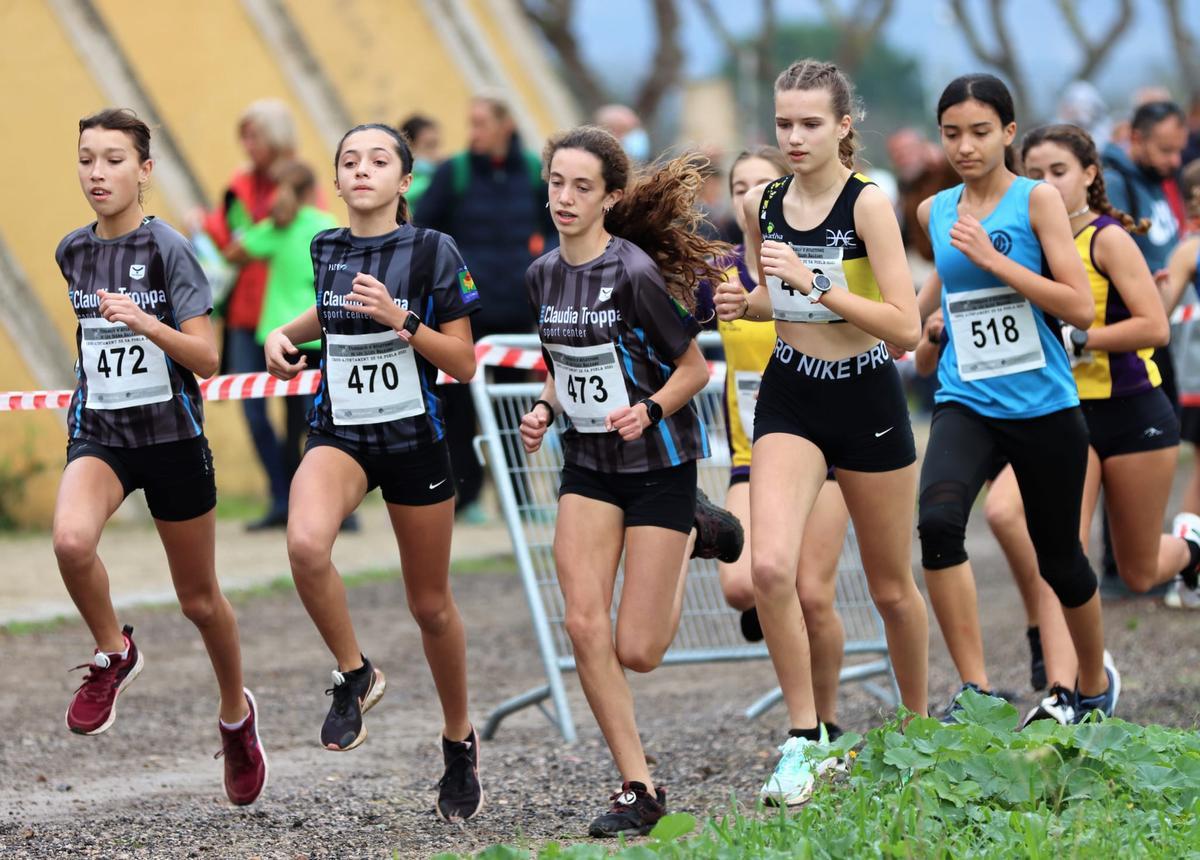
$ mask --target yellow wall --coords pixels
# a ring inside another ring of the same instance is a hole
[[[471,90],[462,76],[445,72],[454,68],[455,58],[447,51],[419,3],[387,0],[343,0],[337,3],[308,0],[285,0],[286,8],[355,122],[384,122],[394,124],[416,111],[434,117],[442,126],[444,151],[451,152],[466,146],[466,113]]]

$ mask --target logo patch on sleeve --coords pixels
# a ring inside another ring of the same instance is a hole
[[[463,300],[468,303],[476,301],[480,298],[471,274],[466,266],[464,266],[458,269],[457,275],[460,292]]]

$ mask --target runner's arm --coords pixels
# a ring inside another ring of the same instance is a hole
[[[1123,228],[1102,229],[1094,240],[1094,253],[1097,265],[1105,272],[1113,283],[1130,313],[1129,318],[1114,323],[1090,328],[1086,348],[1111,352],[1130,352],[1149,347],[1165,346],[1170,338],[1169,324],[1152,275],[1143,257],[1131,236]]]
[[[1167,283],[1162,292],[1162,301],[1167,314],[1172,313],[1185,294],[1188,286],[1195,281],[1197,259],[1200,254],[1200,236],[1195,236],[1178,244],[1169,258],[1167,269]]]
[[[204,378],[208,378],[215,374],[220,364],[214,330],[207,314],[200,314],[183,321],[177,329],[140,309],[129,294],[101,291],[97,292],[101,299],[99,311],[104,319],[126,325],[133,332],[144,336],[166,353],[172,360]]]
[[[264,344],[264,351],[267,369],[276,378],[287,380],[292,378],[307,367],[307,358],[301,355],[298,361],[289,361],[287,356],[295,356],[299,352],[295,344],[316,340],[322,337],[322,330],[315,305],[291,321],[269,333]]]
[[[461,382],[466,382],[474,376],[476,369],[474,345],[469,316],[464,316],[456,319],[443,322],[435,329],[427,325],[421,325],[411,339],[412,346],[425,358],[437,367]]]
[[[922,320],[926,320],[940,308],[942,283],[935,267],[918,292],[917,299],[919,312]],[[933,198],[929,197],[922,201],[917,208],[917,218],[920,226],[928,235],[929,229],[929,219]]]
[[[749,190],[745,198],[746,228],[744,240],[748,256],[757,260],[757,285],[752,291],[746,292],[738,282],[725,281],[717,286],[714,301],[719,318],[728,321],[741,318],[760,321],[768,321],[774,318],[761,257],[762,239],[758,219],[758,210],[767,184]]]

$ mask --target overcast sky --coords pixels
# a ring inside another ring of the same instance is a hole
[[[627,86],[645,73],[655,41],[649,0],[579,0],[576,30],[590,64],[615,84]],[[942,86],[953,77],[964,72],[984,70],[967,48],[944,0],[899,0],[884,33],[890,43],[920,59],[929,100],[935,100]],[[1048,0],[1010,0],[1008,14],[1012,35],[1038,99],[1037,111],[1050,112],[1056,95],[1080,57],[1061,18]],[[1173,47],[1167,36],[1164,13],[1158,0],[1135,0],[1135,19],[1094,82],[1121,114],[1133,89],[1145,83],[1162,82],[1174,59]],[[683,40],[688,75],[702,77],[717,72],[724,58],[721,46],[689,0],[679,0],[684,13]],[[750,32],[757,25],[757,3],[750,0],[714,0],[732,31]],[[1101,30],[1115,17],[1116,0],[1087,0],[1077,4],[1094,30]],[[801,20],[819,18],[816,0],[778,0],[780,19]],[[1200,37],[1200,0],[1185,0],[1185,16]],[[983,10],[985,3],[969,0],[969,8]],[[843,7],[853,5],[847,0],[840,0]]]

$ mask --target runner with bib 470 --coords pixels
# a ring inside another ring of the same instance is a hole
[[[911,570],[912,510],[916,479],[916,453],[903,388],[884,341],[913,349],[922,331],[897,219],[886,195],[866,177],[854,171],[856,102],[851,83],[835,65],[803,59],[785,69],[775,82],[775,134],[792,172],[746,194],[746,245],[759,259],[759,285],[748,293],[740,283],[722,282],[715,296],[720,319],[775,319],[777,338],[774,354],[764,372],[754,416],[753,466],[750,483],[752,578],[760,621],[792,724],[777,767],[760,792],[764,802],[782,805],[802,804],[811,796],[818,773],[832,761],[824,753],[825,732],[815,710],[809,644],[795,579],[807,523],[832,465],[853,522],[870,591],[884,621],[889,648],[904,705],[918,714],[927,711],[927,613]]]
[[[53,544],[63,581],[96,642],[96,649],[66,714],[67,727],[77,734],[94,735],[107,731],[115,720],[117,698],[142,671],[144,660],[128,626],[120,627],[111,600],[107,572],[96,551],[104,525],[129,494],[140,487],[162,542],[181,609],[202,636],[220,688],[219,720],[227,797],[237,805],[254,803],[267,782],[267,763],[259,738],[257,704],[243,684],[238,628],[233,609],[220,590],[215,568],[215,484],[212,458],[203,429],[202,401],[195,373],[208,377],[217,371],[218,354],[211,320],[212,292],[187,240],[165,223],[142,213],[142,190],[151,177],[150,128],[130,111],[109,109],[79,121],[78,177],[98,221],[69,233],[55,251],[78,322],[78,383],[68,410],[69,443],[53,521]]]
[[[964,544],[968,515],[998,453],[1010,462],[1018,484],[1040,572],[1061,603],[1081,667],[1073,695],[1075,720],[1095,711],[1111,716],[1119,693],[1119,675],[1104,666],[1104,637],[1097,582],[1079,539],[1080,510],[1088,455],[1088,434],[1070,365],[1053,315],[1082,330],[1093,323],[1094,301],[1061,195],[1052,187],[1014,174],[1009,165],[1016,128],[1013,102],[1005,85],[992,75],[963,75],[946,86],[937,106],[944,150],[964,182],[922,202],[917,215],[933,243],[936,271],[919,296],[923,312],[932,313],[940,299],[948,339],[938,365],[939,388],[921,478],[918,528],[930,601],[965,689],[989,694],[973,577]],[[957,694],[945,719],[960,708]]]
[[[673,638],[680,619],[683,563],[692,530],[698,526],[696,553],[734,560],[741,551],[741,528],[729,514],[697,504],[697,460],[710,455],[704,426],[690,401],[708,382],[708,369],[694,339],[700,327],[689,311],[700,279],[721,277],[715,261],[727,248],[690,231],[698,217],[694,204],[702,179],[693,158],[681,157],[632,180],[629,160],[614,135],[595,127],[579,127],[551,139],[543,152],[551,212],[560,236],[560,247],[538,259],[527,272],[527,282],[550,375],[540,397],[521,421],[520,432],[526,452],[537,451],[552,421],[565,412],[564,454],[554,546],[557,573],[565,604],[565,622],[585,694],[624,781],[608,812],[593,820],[588,832],[595,837],[646,834],[665,813],[665,791],[653,783],[636,725],[633,700],[622,670],[648,672],[657,667]],[[610,615],[622,552],[625,577],[614,634]]]
[[[409,610],[417,622],[443,711],[442,749],[446,765],[435,810],[445,820],[468,820],[484,803],[478,777],[478,741],[467,715],[466,645],[463,624],[448,584],[454,489],[440,404],[433,390],[438,368],[463,381],[474,375],[475,361],[469,316],[478,306],[478,292],[450,236],[408,224],[404,192],[411,181],[412,155],[402,136],[388,125],[370,124],[350,129],[339,144],[335,160],[338,194],[347,204],[350,227],[319,232],[311,245],[316,284],[316,307],[268,335],[264,350],[270,372],[289,380],[306,366],[295,345],[321,338],[323,378],[312,413],[306,451],[292,483],[287,536],[289,556],[298,593],[338,664],[333,673],[332,703],[321,732],[322,746],[337,751],[353,750],[367,738],[362,717],[384,694],[385,676],[361,652],[349,614],[344,586],[330,559],[333,543],[343,520],[357,508],[368,491],[380,487],[399,548]]]

